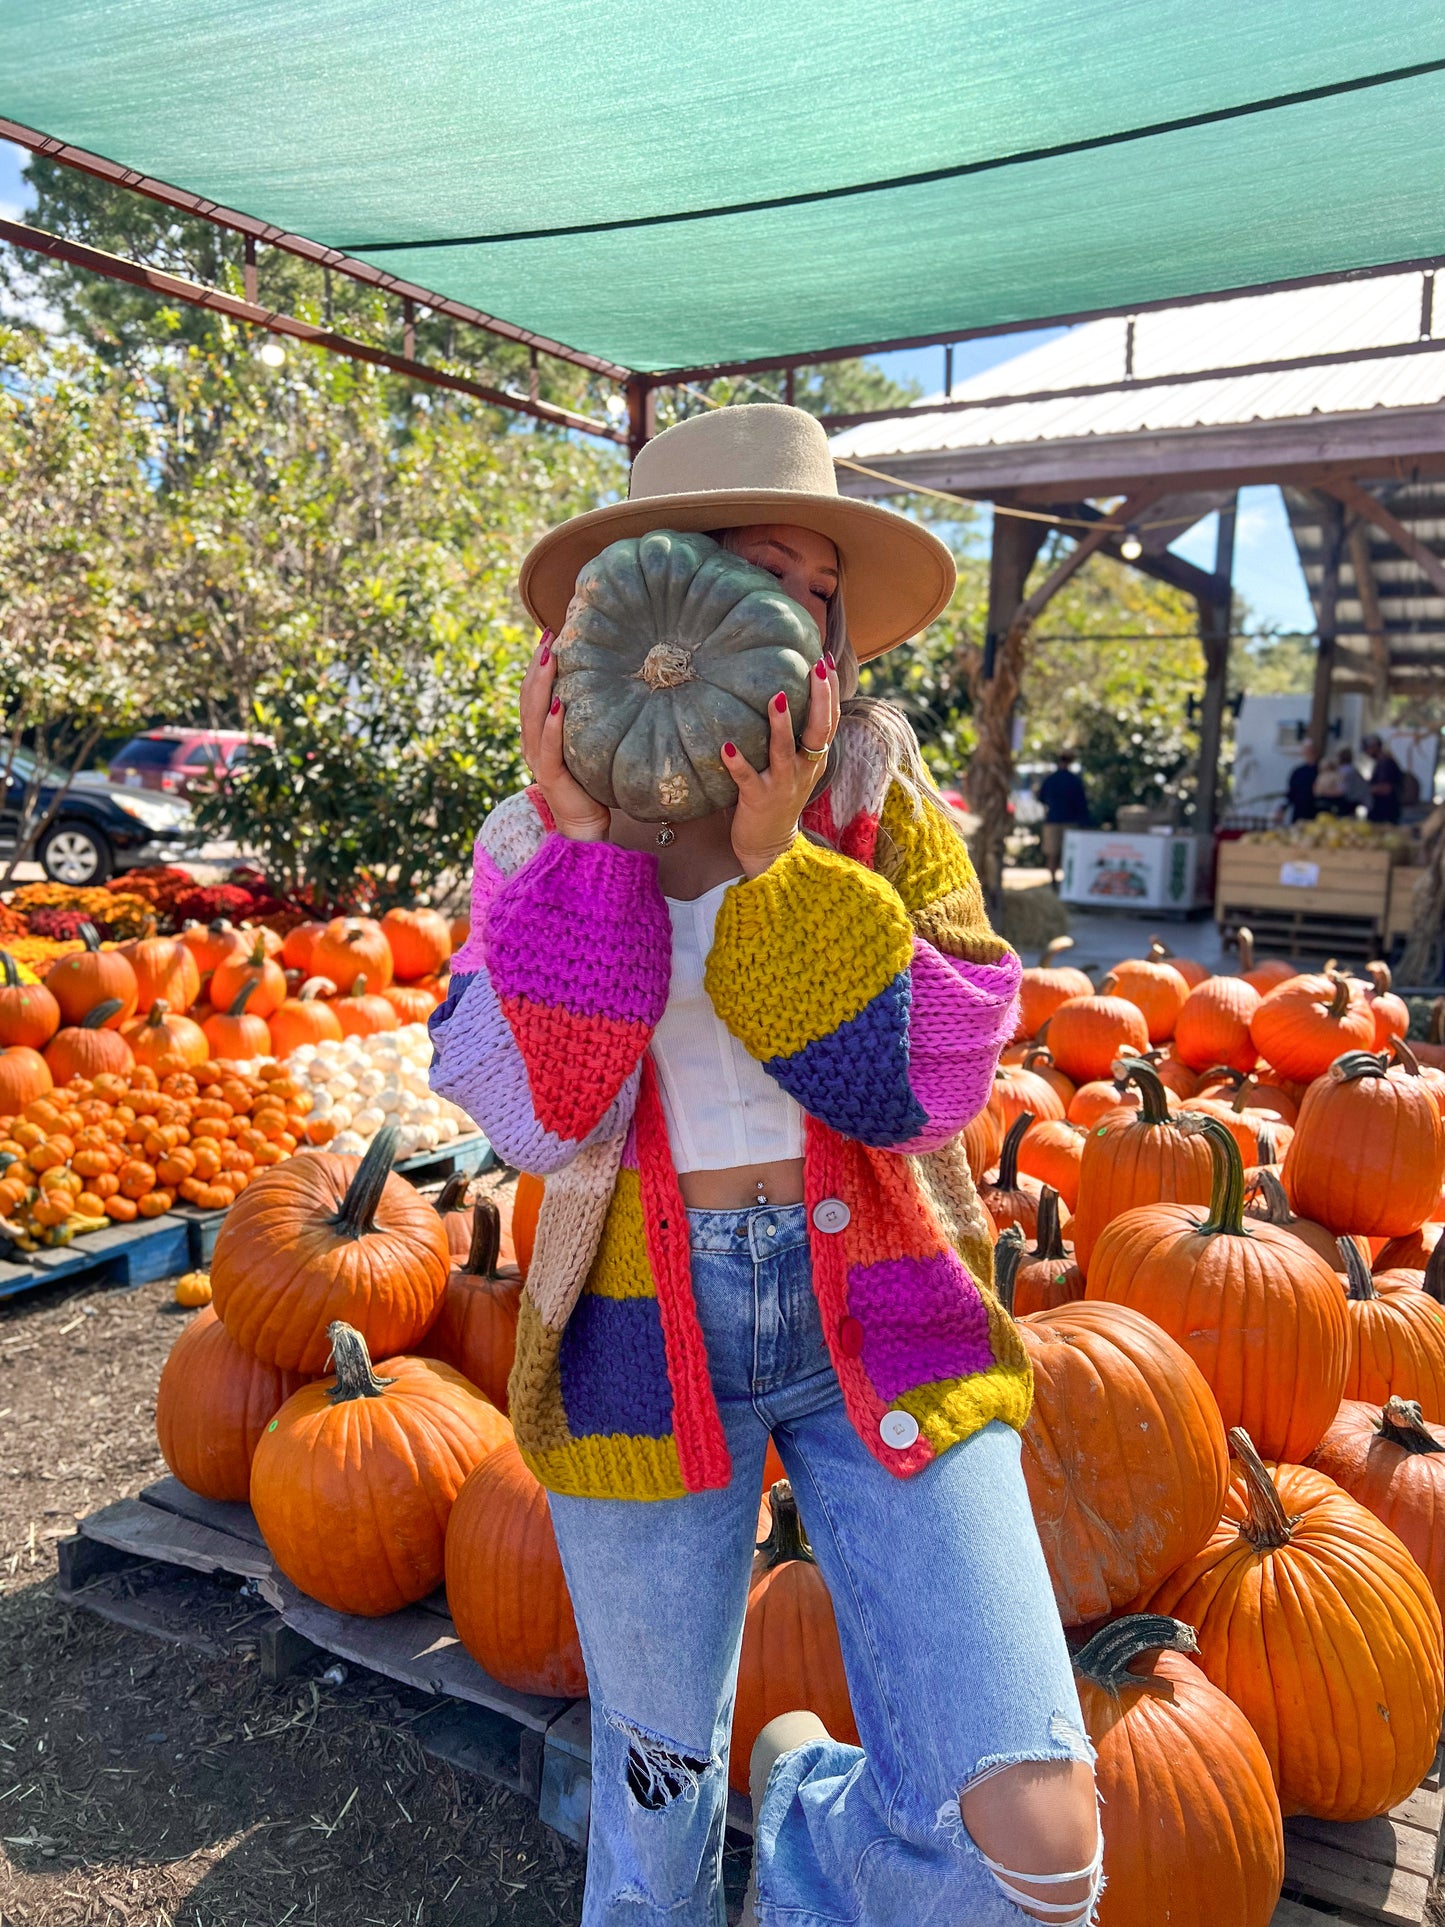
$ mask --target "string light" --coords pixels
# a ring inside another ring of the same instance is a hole
[[[266,366],[275,369],[284,365],[286,357],[285,351],[279,342],[268,340],[258,349],[258,358]]]
[[[1137,561],[1143,552],[1143,544],[1136,529],[1131,524],[1126,530],[1120,545],[1120,554],[1127,562]]]

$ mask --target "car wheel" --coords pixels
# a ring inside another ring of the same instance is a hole
[[[114,870],[114,858],[109,844],[101,833],[79,821],[61,821],[47,833],[39,848],[38,859],[50,881],[79,887],[103,885]]]

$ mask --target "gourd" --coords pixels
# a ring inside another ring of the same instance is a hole
[[[722,760],[722,746],[729,740],[755,769],[766,768],[769,751],[769,705],[779,692],[786,696],[795,737],[805,724],[810,696],[809,675],[822,656],[818,627],[770,575],[697,533],[657,530],[612,544],[582,569],[564,627],[552,645],[557,664],[555,695],[564,704],[564,758],[573,776],[596,801],[645,821],[694,819],[736,802],[737,789]]]

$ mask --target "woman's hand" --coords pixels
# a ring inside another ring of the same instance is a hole
[[[802,812],[825,767],[825,753],[839,725],[840,705],[836,668],[830,657],[823,658],[810,682],[812,695],[799,746],[795,744],[786,696],[780,692],[769,705],[770,747],[768,770],[758,773],[730,742],[723,746],[724,765],[739,790],[730,836],[734,852],[747,878],[759,876],[794,842]]]
[[[550,647],[553,632],[545,631],[524,676],[520,696],[521,737],[524,757],[550,808],[559,834],[576,841],[606,841],[610,832],[610,811],[591,797],[567,770],[563,757],[563,706],[552,692],[558,668]]]

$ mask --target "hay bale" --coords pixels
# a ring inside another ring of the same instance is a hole
[[[1014,888],[1005,881],[995,926],[999,933],[1020,953],[1039,952],[1056,937],[1067,933],[1069,926],[1068,910],[1051,884],[1045,882]]]

